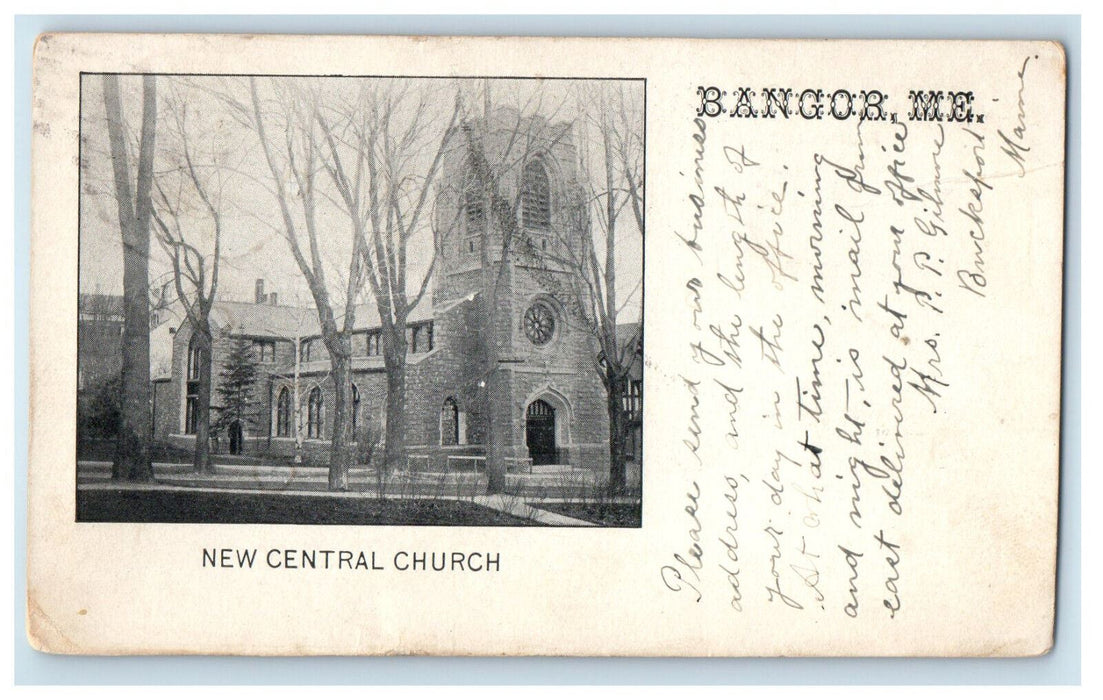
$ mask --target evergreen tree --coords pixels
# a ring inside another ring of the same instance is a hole
[[[247,433],[256,428],[259,423],[259,402],[255,400],[254,391],[257,378],[256,360],[253,354],[253,345],[251,339],[240,337],[236,339],[220,373],[220,382],[217,390],[220,400],[219,416],[214,428],[217,433],[227,432],[235,421],[239,420],[243,433]]]

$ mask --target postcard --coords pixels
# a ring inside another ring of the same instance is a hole
[[[1059,43],[1011,41],[854,41],[48,34],[36,41],[33,88],[27,634],[35,649],[62,654],[756,656],[1023,656],[1047,653],[1053,641],[1058,510],[1066,55]]]

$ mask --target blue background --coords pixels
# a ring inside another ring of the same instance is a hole
[[[1081,413],[1080,145],[1081,27],[1077,16],[390,16],[22,16],[15,19],[15,117],[14,278],[15,282],[14,453],[14,645],[15,679],[17,684],[291,684],[322,681],[334,684],[472,683],[571,684],[1079,684],[1081,676]],[[29,647],[24,630],[25,604],[29,257],[31,56],[35,36],[46,31],[209,32],[271,33],[640,36],[787,38],[1053,39],[1064,44],[1068,58],[1068,106],[1065,279],[1061,497],[1056,643],[1050,655],[1028,659],[802,659],[317,658],[168,657],[65,657],[38,653]]]

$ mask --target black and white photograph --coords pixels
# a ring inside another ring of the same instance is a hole
[[[640,79],[545,79],[518,77],[294,76],[81,73],[80,152],[76,516],[78,522],[242,523],[381,525],[641,527],[642,482],[645,82]]]

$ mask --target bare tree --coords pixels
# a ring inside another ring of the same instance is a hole
[[[458,96],[447,122],[442,126],[430,106],[438,98],[430,91],[415,92],[408,84],[362,82],[355,100],[314,112],[329,151],[325,165],[349,220],[354,243],[354,256],[359,253],[381,323],[381,343],[387,380],[385,445],[383,469],[388,474],[405,466],[407,324],[410,312],[425,298],[443,241],[443,231],[432,227],[433,257],[412,294],[408,289],[407,253],[411,240],[431,223],[430,196],[460,110]],[[419,155],[430,148],[433,156],[427,164]]]
[[[351,430],[352,406],[352,333],[355,323],[356,300],[364,281],[360,238],[354,238],[348,265],[343,313],[338,316],[326,277],[326,261],[323,255],[317,218],[319,190],[317,176],[324,167],[318,127],[320,116],[317,91],[297,89],[288,81],[270,80],[276,99],[262,101],[255,76],[249,78],[249,106],[237,105],[236,111],[257,134],[271,177],[271,189],[280,208],[282,228],[277,229],[287,242],[298,267],[306,281],[317,310],[322,338],[330,357],[335,390],[335,399],[328,482],[330,490],[348,490],[348,471],[354,459]],[[265,113],[275,105],[279,122]],[[301,209],[301,226],[294,210],[296,201]],[[295,189],[289,192],[288,179]],[[302,238],[304,232],[306,237],[305,250]]]
[[[172,277],[176,293],[192,329],[196,345],[198,365],[198,389],[195,407],[195,443],[193,465],[197,473],[210,473],[210,409],[212,389],[212,350],[213,338],[210,316],[218,290],[222,232],[221,187],[222,168],[208,168],[210,177],[200,175],[189,144],[188,105],[180,90],[172,90],[166,100],[167,111],[172,115],[174,128],[166,136],[173,139],[173,151],[165,153],[171,164],[169,171],[158,174],[155,180],[155,204],[152,214],[156,226],[157,240],[172,263]],[[211,233],[188,229],[195,226],[197,220],[207,220]],[[212,238],[209,249],[199,241]],[[198,208],[201,212],[197,217],[192,208]],[[191,206],[194,199],[198,199],[198,207]],[[219,178],[213,183],[208,181],[212,178]]]
[[[629,416],[625,406],[631,372],[639,357],[642,328],[639,299],[633,299],[643,280],[639,280],[625,299],[618,299],[618,275],[617,252],[627,236],[643,236],[642,102],[621,83],[579,85],[577,97],[579,117],[577,121],[580,178],[586,190],[584,201],[576,203],[572,225],[559,231],[559,244],[548,251],[522,248],[521,253],[541,267],[568,270],[571,274],[564,276],[545,275],[545,283],[566,292],[564,300],[585,329],[595,338],[599,351],[593,365],[605,388],[609,422],[610,490],[616,494],[626,487],[626,443]],[[636,307],[628,323],[623,322],[627,307],[635,301]],[[630,215],[628,226],[623,220]]]
[[[642,332],[642,318],[637,314],[626,337],[620,337],[620,315],[623,309],[617,299],[617,255],[621,218],[624,207],[630,207],[637,235],[643,235],[642,176],[642,103],[635,105],[625,93],[624,83],[602,84],[583,100],[591,107],[587,120],[597,128],[598,138],[593,140],[597,158],[581,158],[581,168],[591,189],[589,215],[582,220],[583,248],[570,263],[581,282],[575,285],[576,296],[592,333],[597,337],[601,350],[597,368],[605,389],[610,428],[610,491],[620,493],[626,486],[626,444],[628,417],[625,405],[630,373],[638,357],[637,348]]]
[[[495,114],[492,105],[490,80],[483,82],[481,115],[475,105],[465,104],[463,134],[471,180],[466,186],[482,192],[483,231],[480,240],[480,260],[483,273],[480,317],[482,321],[479,335],[483,342],[484,380],[488,413],[510,409],[501,392],[502,371],[499,365],[503,349],[498,346],[499,334],[492,332],[498,320],[501,295],[507,275],[519,248],[527,240],[522,225],[521,210],[524,194],[522,186],[511,187],[510,183],[520,183],[520,171],[538,151],[549,150],[569,135],[569,124],[549,125],[563,104],[550,107],[545,105],[546,93],[541,89],[536,90],[516,109]],[[488,493],[504,492],[509,436],[498,429],[494,416],[490,415],[487,425],[487,453]]]
[[[156,78],[150,74],[142,77],[142,113],[138,150],[136,179],[132,182],[126,127],[117,75],[104,75],[104,99],[114,178],[114,189],[123,248],[124,322],[122,360],[122,398],[120,426],[112,479],[149,481],[153,476],[149,447],[152,437],[152,418],[150,408],[149,289],[148,274],[154,154],[156,138],[157,103]]]
[[[238,99],[232,86],[211,93],[228,107],[228,114],[257,135],[271,179],[264,186],[278,202],[282,225],[274,227],[287,242],[317,308],[321,337],[329,354],[335,390],[329,488],[344,490],[352,460],[352,340],[358,299],[368,282],[379,314],[388,386],[385,469],[393,470],[404,465],[405,419],[406,327],[409,314],[426,295],[436,258],[413,291],[407,287],[407,250],[412,238],[428,228],[430,196],[449,132],[456,119],[456,109],[447,125],[434,118],[431,95],[415,92],[400,82],[361,81],[351,100],[346,90],[327,91],[325,83],[266,79],[263,92],[256,78],[249,78],[246,98]],[[328,253],[333,237],[320,233],[319,216],[323,208],[328,215],[335,209],[349,222],[349,259],[336,276],[344,278],[343,305],[327,282]],[[427,148],[434,154],[430,163],[424,163]]]

